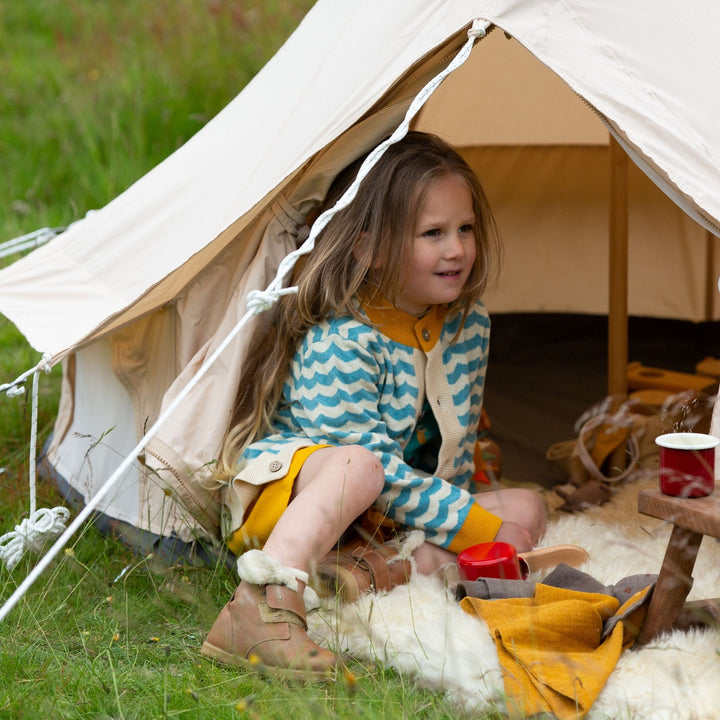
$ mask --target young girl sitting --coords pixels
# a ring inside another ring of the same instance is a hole
[[[414,550],[414,565],[420,573],[431,573],[469,546],[494,539],[509,542],[520,551],[530,550],[545,531],[545,507],[536,493],[518,488],[473,493],[478,424],[481,414],[491,321],[480,297],[489,280],[498,246],[489,205],[472,171],[456,151],[435,136],[413,131],[387,150],[363,181],[353,202],[333,217],[297,275],[298,294],[281,298],[275,321],[276,332],[242,385],[234,424],[225,441],[223,457],[229,504],[241,508],[228,544],[237,555],[240,584],[214,624],[202,648],[203,654],[227,664],[271,666],[301,678],[325,677],[339,657],[308,639],[303,600],[304,585],[315,576],[319,592],[338,586],[348,600],[367,589],[387,589],[408,579],[410,564],[397,541],[381,542],[389,534],[421,530],[426,541]],[[359,517],[376,542],[348,553],[332,549]]]

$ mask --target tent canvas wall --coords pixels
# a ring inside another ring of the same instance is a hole
[[[486,300],[494,313],[514,311],[604,313],[608,311],[608,211],[610,200],[610,133],[596,112],[518,42],[497,31],[479,43],[468,61],[444,82],[422,112],[417,128],[440,133],[466,154],[486,188],[499,221],[507,255],[504,275]],[[630,307],[633,315],[706,320],[706,230],[673,204],[637,166],[631,164],[629,181],[630,235],[629,281]],[[718,267],[710,268],[714,293]]]
[[[228,107],[185,145],[110,204],[23,260],[0,272],[0,311],[13,320],[34,347],[65,363],[62,400],[49,457],[56,470],[87,498],[92,495],[245,312],[247,290],[266,287],[337,171],[395,129],[415,94],[460,49],[475,18],[496,29],[478,42],[467,65],[446,81],[416,123],[455,142],[477,168],[496,210],[508,253],[501,283],[487,299],[491,312],[606,312],[607,304],[608,129],[636,162],[630,177],[630,313],[705,320],[708,230],[716,233],[720,218],[720,142],[713,126],[720,104],[716,94],[697,90],[720,69],[713,31],[720,9],[698,0],[682,5],[639,0],[632,5],[582,0],[538,4],[499,0],[425,0],[408,4],[320,0],[273,59]],[[248,353],[249,324],[152,440],[144,456],[100,507],[108,514],[156,533],[217,536],[220,515],[217,491],[205,484],[231,406],[239,371]]]

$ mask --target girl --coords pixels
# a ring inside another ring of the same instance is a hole
[[[297,277],[298,293],[280,300],[275,324],[276,333],[242,386],[234,426],[224,442],[223,457],[228,500],[235,522],[228,546],[237,554],[240,584],[211,629],[201,652],[228,664],[262,663],[301,677],[322,677],[339,662],[335,654],[308,639],[302,593],[314,570],[319,592],[346,583],[348,600],[367,589],[389,588],[408,579],[410,546],[379,542],[350,554],[331,550],[356,518],[374,522],[372,533],[421,529],[426,541],[413,551],[417,571],[426,574],[455,559],[455,554],[470,545],[495,539],[512,543],[520,552],[532,548],[545,530],[545,509],[537,494],[519,488],[471,493],[491,322],[479,297],[488,283],[498,245],[489,205],[471,169],[451,147],[435,136],[413,132],[388,149],[363,181],[353,202],[333,217]],[[252,500],[240,502],[250,488]]]

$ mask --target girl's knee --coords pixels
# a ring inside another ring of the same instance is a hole
[[[383,490],[385,481],[384,469],[379,459],[367,448],[357,445],[352,445],[336,449],[341,472],[343,472],[345,485],[349,485],[355,490],[367,495],[369,499],[368,505],[372,503]]]

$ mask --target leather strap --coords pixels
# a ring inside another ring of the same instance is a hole
[[[287,622],[307,629],[304,604],[300,593],[281,585],[268,585],[265,589],[265,600],[258,603],[261,616],[264,622],[271,623]]]
[[[618,420],[613,416],[602,414],[588,420],[581,429],[578,437],[577,448],[578,457],[584,467],[592,477],[600,481],[615,483],[628,478],[637,468],[639,451],[637,440],[632,433],[632,428],[627,438],[627,446],[629,457],[629,462],[625,470],[618,475],[610,476],[605,476],[592,459],[587,447],[587,443],[593,433],[602,432],[602,425],[607,424],[611,426],[619,424]],[[630,420],[622,421],[629,424]]]
[[[383,556],[379,551],[372,547],[367,547],[363,548],[357,548],[351,553],[357,562],[358,567],[368,573],[372,589],[376,592],[379,591],[392,589],[394,586],[387,563],[389,558]]]

